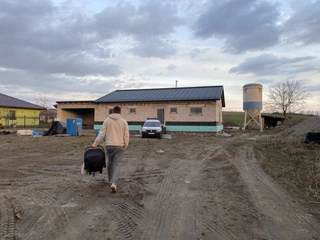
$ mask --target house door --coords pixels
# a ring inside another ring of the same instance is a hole
[[[164,109],[157,109],[157,118],[160,120],[161,124],[164,124]]]

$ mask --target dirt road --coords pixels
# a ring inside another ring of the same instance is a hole
[[[93,142],[95,135],[93,131],[86,131],[82,137],[39,137],[8,135],[0,135],[0,239],[21,239],[26,240],[49,239],[75,239],[79,240],[96,239],[153,239],[157,240],[180,239],[216,239],[220,240],[239,239],[260,239],[299,240],[320,239],[320,217],[311,215],[301,200],[295,198],[263,171],[260,164],[265,156],[253,147],[247,135],[241,135],[237,137],[226,137],[191,135],[173,135],[173,139],[147,139],[131,136],[131,142],[122,163],[122,178],[119,182],[119,193],[111,194],[106,179],[106,168],[102,174],[84,176],[79,173],[85,148]],[[159,149],[164,150],[164,154],[156,154]]]

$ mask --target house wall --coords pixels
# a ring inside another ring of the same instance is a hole
[[[215,102],[211,101],[175,102],[143,103],[101,103],[96,106],[94,119],[95,121],[94,129],[98,131],[101,127],[104,119],[108,117],[110,111],[117,105],[121,107],[121,116],[128,121],[129,129],[139,131],[142,125],[147,118],[157,118],[157,109],[164,109],[164,125],[167,131],[200,132],[215,132],[223,130],[222,119],[222,105],[220,100]],[[202,114],[190,114],[190,108],[202,108]],[[177,113],[170,113],[170,108],[177,108]],[[135,113],[131,113],[129,109],[135,109]]]
[[[0,107],[0,122],[3,126],[8,127],[12,124],[16,124],[16,127],[39,127],[40,111],[41,110],[34,109],[30,109],[12,108],[8,107],[8,108],[4,107]],[[10,114],[10,111],[15,111],[15,119],[11,119],[9,118]]]

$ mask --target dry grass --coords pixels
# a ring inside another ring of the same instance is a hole
[[[268,138],[259,142],[259,150],[264,152],[268,156],[263,165],[266,170],[274,177],[287,185],[295,192],[300,193],[310,201],[320,203],[320,151],[319,144],[305,144],[301,139],[284,137],[282,138]]]

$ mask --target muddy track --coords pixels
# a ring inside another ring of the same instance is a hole
[[[159,240],[176,239],[217,239],[221,240],[264,239],[284,240],[289,239],[319,239],[319,220],[309,214],[303,206],[263,171],[259,164],[263,154],[255,150],[242,138],[220,138],[213,136],[204,137],[197,135],[177,135],[170,140],[131,138],[131,144],[125,154],[122,165],[122,176],[118,184],[118,193],[112,194],[106,181],[107,175],[106,169],[94,176],[81,176],[80,171],[85,147],[94,141],[94,135],[80,138],[35,138],[25,138],[10,136],[9,140],[0,138],[5,143],[0,146],[2,153],[0,157],[0,239],[56,239],[67,240],[107,239],[118,240],[155,239]],[[156,154],[159,149],[163,150],[164,154]]]
[[[320,239],[319,226],[317,222],[308,214],[302,211],[303,208],[293,199],[287,191],[278,185],[263,171],[256,158],[252,147],[245,146],[238,150],[232,162],[237,168],[240,175],[240,178],[245,184],[256,208],[260,210],[264,216],[264,229],[267,235],[268,239]]]
[[[5,195],[0,193],[0,239],[16,239],[17,235],[16,234],[16,225],[15,212],[13,204],[10,198],[9,198]]]

